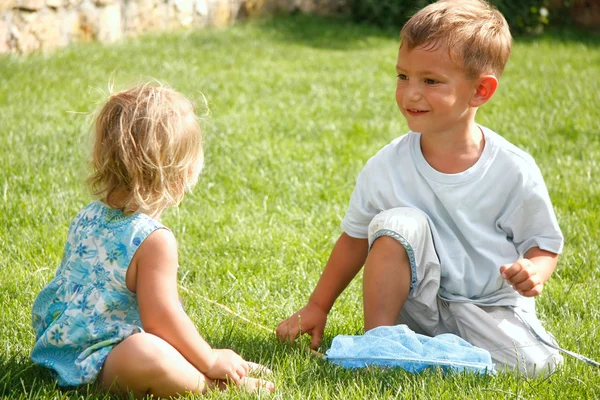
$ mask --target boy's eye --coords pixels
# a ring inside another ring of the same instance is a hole
[[[433,84],[437,83],[437,81],[433,79],[427,79],[429,78],[425,79],[424,78],[424,82],[429,85],[433,85]]]
[[[408,80],[408,77],[404,74],[398,74],[397,76],[399,80]]]

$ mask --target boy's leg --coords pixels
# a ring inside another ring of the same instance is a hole
[[[539,335],[551,343],[556,343],[553,337],[546,332],[534,312],[528,312],[520,308],[504,306],[484,307],[469,303],[449,303],[449,311],[453,316],[460,336],[471,344],[489,350],[498,370],[511,370],[530,377],[543,376],[552,372],[564,361],[559,351],[544,344],[535,336]],[[535,334],[530,330],[535,329]]]
[[[396,240],[388,236],[382,236],[374,241],[364,266],[363,283],[364,327],[365,331],[380,326],[389,326],[394,325],[401,310],[408,296],[410,288],[411,274],[410,266],[407,254],[403,246]]]
[[[384,211],[377,215],[372,221],[369,227],[369,241],[370,251],[365,264],[363,279],[363,289],[365,320],[365,330],[384,325],[393,325],[397,323],[406,323],[414,332],[432,335],[445,332],[440,320],[437,295],[440,281],[440,267],[435,250],[427,216],[422,211],[412,208],[402,207]],[[408,317],[415,315],[419,318],[413,319]]]

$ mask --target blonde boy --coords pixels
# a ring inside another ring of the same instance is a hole
[[[529,376],[550,372],[563,361],[558,351],[544,343],[556,344],[536,318],[534,297],[539,295],[554,269],[563,246],[563,239],[541,174],[533,159],[495,133],[475,122],[476,110],[492,97],[511,51],[511,36],[505,19],[495,8],[480,0],[447,0],[429,5],[413,16],[402,29],[397,65],[396,101],[411,131],[393,141],[370,159],[360,174],[342,225],[343,233],[338,240],[323,273],[306,306],[279,324],[277,333],[280,338],[291,340],[303,333],[311,334],[313,348],[320,344],[328,313],[335,300],[364,265],[363,286],[365,330],[380,326],[404,323],[416,332],[429,335],[455,333],[474,345],[488,349],[499,369],[508,368]]]

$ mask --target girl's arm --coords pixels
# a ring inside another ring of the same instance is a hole
[[[248,373],[248,365],[241,357],[231,350],[214,350],[200,335],[195,326],[181,306],[177,289],[177,276],[178,262],[176,241],[172,233],[165,229],[158,229],[151,234],[142,242],[131,263],[130,269],[135,275],[135,287],[131,288],[137,295],[138,302],[143,329],[148,333],[158,336],[173,346],[193,365],[201,372],[214,379],[231,379],[236,383]]]

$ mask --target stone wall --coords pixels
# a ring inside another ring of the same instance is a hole
[[[296,11],[321,14],[336,13],[346,9],[349,0],[0,0],[0,53],[18,53],[25,54],[35,51],[46,51],[65,46],[72,42],[91,41],[113,42],[125,37],[138,35],[146,32],[187,28],[200,28],[208,26],[224,26],[240,19],[272,12],[292,12]]]
[[[298,11],[305,13],[326,14],[348,12],[350,0],[0,0],[0,54],[11,53],[26,54],[35,51],[46,51],[65,46],[72,42],[91,41],[113,42],[125,37],[138,35],[146,32],[187,28],[200,28],[208,26],[224,26],[241,19],[267,13],[278,12],[288,13]],[[600,29],[600,0],[572,0],[571,10],[565,10],[578,26]],[[551,7],[557,13],[564,4],[564,0],[550,0]]]
[[[595,30],[600,30],[600,0],[569,0],[570,6],[569,8],[565,7],[566,0],[549,0],[548,7],[553,15],[559,15],[570,20],[575,26],[586,29]]]
[[[600,29],[600,0],[573,0],[571,15],[574,23],[579,26],[589,28]]]

